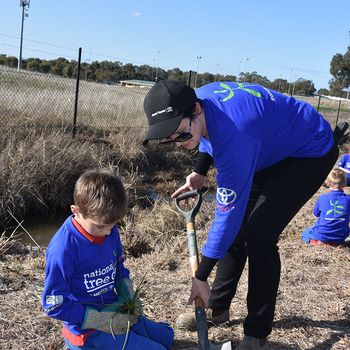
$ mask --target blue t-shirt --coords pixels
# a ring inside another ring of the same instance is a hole
[[[314,215],[318,218],[312,230],[312,238],[318,240],[325,242],[332,242],[337,243],[345,241],[349,234],[350,203],[350,196],[346,194],[341,190],[333,190],[326,194],[321,195],[316,202],[314,209]]]
[[[271,166],[288,157],[320,157],[326,154],[334,144],[332,130],[328,122],[309,104],[284,95],[256,84],[244,83],[219,82],[206,85],[196,90],[196,94],[203,102],[208,138],[202,138],[198,150],[212,155],[217,172],[217,202],[214,220],[202,251],[205,256],[212,258],[223,258],[236,237],[243,219],[252,184],[253,177],[256,172]]]
[[[345,169],[350,171],[350,154],[344,154],[340,159],[338,165],[338,167],[341,167]],[[348,172],[344,173],[346,174],[347,185],[349,185],[350,183],[350,173],[346,173]]]
[[[72,333],[77,334],[88,332],[80,328],[84,319],[86,307],[90,306],[101,310],[106,305],[116,302],[118,298],[114,290],[115,283],[122,278],[129,276],[129,272],[123,265],[123,252],[119,234],[115,225],[110,233],[102,243],[94,243],[87,239],[74,225],[70,215],[66,220],[49,243],[46,253],[46,273],[42,301],[44,309],[48,316],[61,320]]]

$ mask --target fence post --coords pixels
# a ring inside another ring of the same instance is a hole
[[[336,122],[335,126],[337,126],[339,117],[341,102],[341,100],[339,100],[339,102],[337,114]]]
[[[321,95],[319,95],[318,103],[317,108],[317,112],[319,112],[320,103],[321,99]]]
[[[76,126],[77,112],[78,102],[79,90],[80,74],[81,56],[82,49],[80,46],[79,51],[78,57],[77,72],[76,84],[75,97],[74,115],[73,122],[73,129],[72,134],[73,138],[75,138]]]
[[[193,71],[189,70],[188,82],[187,85],[190,86],[191,86],[191,82],[192,72]]]

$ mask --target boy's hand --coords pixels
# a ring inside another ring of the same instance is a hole
[[[130,327],[138,321],[138,316],[134,315],[119,313],[105,309],[99,311],[93,308],[87,307],[84,320],[82,327],[84,329],[95,329],[107,333],[114,335],[119,335],[127,333],[128,326]]]

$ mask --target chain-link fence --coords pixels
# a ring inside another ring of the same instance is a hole
[[[100,83],[83,80],[79,82],[79,92],[76,96],[77,79],[63,78],[59,76],[0,66],[0,121],[2,125],[11,124],[15,125],[24,121],[35,123],[37,121],[41,127],[59,127],[65,130],[73,130],[73,120],[76,112],[76,130],[80,132],[86,131],[102,133],[111,131],[116,129],[139,128],[143,130],[146,126],[146,121],[143,110],[143,100],[149,88],[137,86],[132,87],[119,84]],[[340,120],[349,120],[350,112],[350,100],[335,100],[321,96],[309,97],[295,96],[311,103],[334,126]]]
[[[79,83],[78,95],[76,95],[76,79],[63,78],[59,76],[11,68],[0,66],[0,121],[3,126],[9,124],[13,125],[25,121],[38,122],[41,126],[50,127],[60,127],[66,130],[73,130],[73,122],[77,97],[76,130],[83,130],[87,128],[91,131],[108,131],[121,128],[146,128],[146,121],[143,110],[143,100],[149,88],[121,86],[116,84],[112,85],[82,80]]]

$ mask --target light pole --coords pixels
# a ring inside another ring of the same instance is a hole
[[[155,82],[159,81],[158,80],[159,63],[160,55],[161,51],[157,51],[158,56],[157,57],[157,67],[156,71]]]
[[[220,63],[215,64],[217,65],[217,72],[216,77],[216,81],[219,81],[219,69]]]
[[[291,90],[292,85],[293,73],[293,69],[291,69],[291,81],[288,86],[288,94],[292,96],[292,93],[291,95],[292,92],[292,88]]]
[[[278,92],[281,92],[282,82],[282,76],[283,75],[279,74],[279,79]]]
[[[155,80],[155,76],[156,66],[155,61],[157,60],[155,58],[151,59],[153,60],[153,66],[151,79]]]
[[[22,7],[21,25],[20,34],[20,50],[19,54],[18,67],[16,68],[20,69],[22,65],[22,55],[23,37],[24,18],[27,17],[28,17],[28,9],[30,5],[30,0],[20,0],[20,5],[18,6]]]
[[[237,77],[238,78],[236,79],[238,84],[239,80],[239,79],[241,71],[241,65],[242,61],[239,61],[239,67]]]
[[[197,87],[198,75],[199,66],[199,62],[202,57],[200,56],[196,56],[197,60],[197,66],[196,73],[195,84],[194,88],[195,88]]]
[[[244,81],[245,83],[246,80],[247,70],[249,58],[246,58],[245,68]]]

